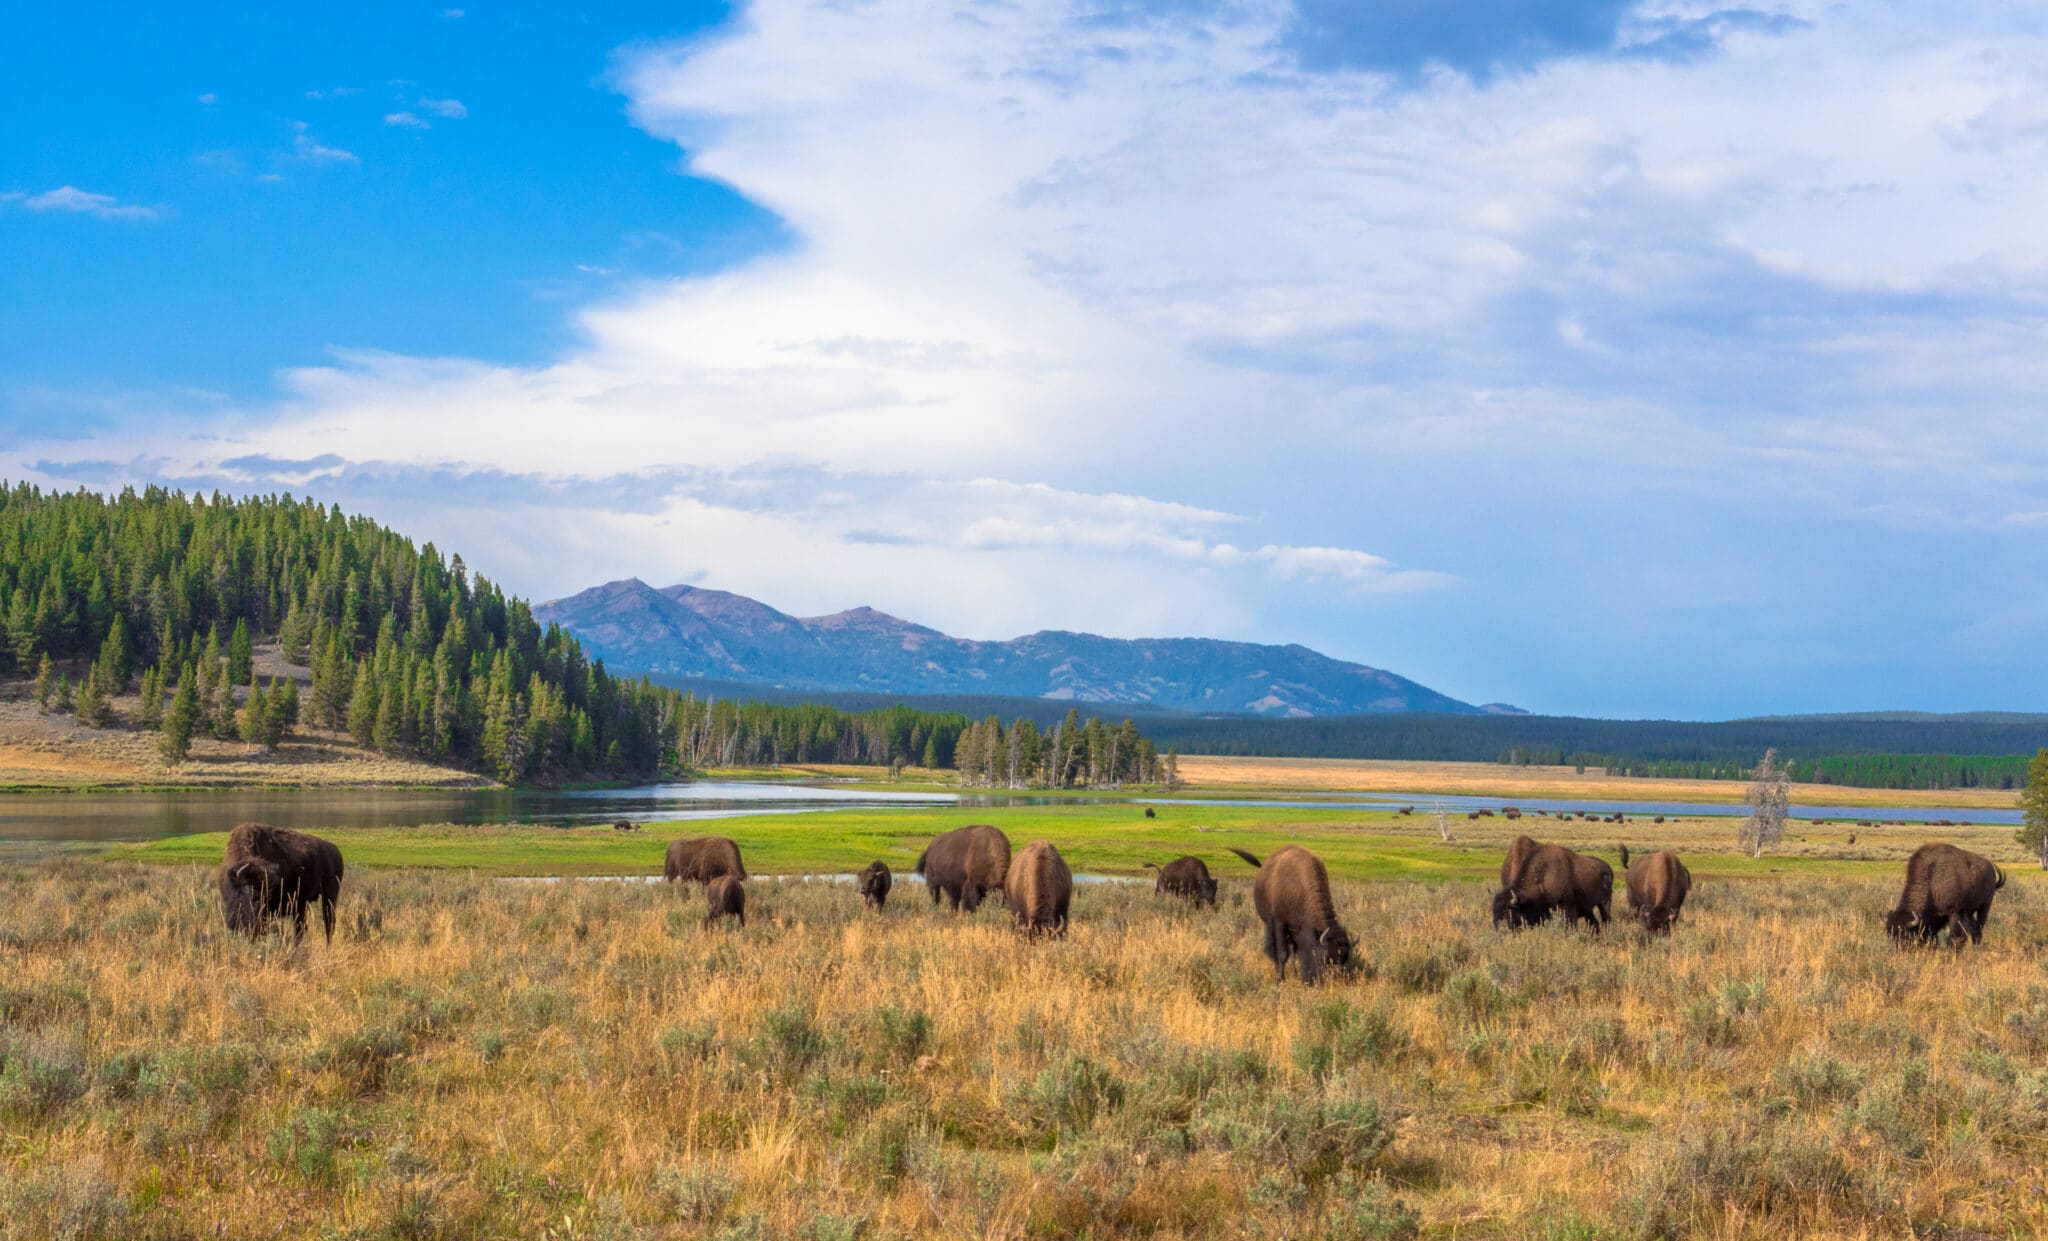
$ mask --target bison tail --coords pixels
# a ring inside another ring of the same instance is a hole
[[[1619,850],[1621,863],[1624,869],[1628,867],[1630,859],[1629,851],[1626,845],[1622,844]]]
[[[1994,872],[1995,876],[1994,891],[2002,889],[2006,881],[2006,876],[2002,869],[1998,867],[1994,864]]]
[[[1159,869],[1158,864],[1148,861],[1142,863],[1143,868]]]
[[[929,849],[925,851],[921,852],[914,867],[914,873],[924,876]]]
[[[1243,849],[1235,847],[1229,847],[1229,851],[1235,854],[1255,868],[1260,868],[1262,864],[1259,858]]]

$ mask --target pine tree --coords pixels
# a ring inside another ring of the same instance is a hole
[[[239,735],[234,684],[227,674],[227,664],[223,658],[219,674],[215,679],[214,695],[209,713],[212,734],[217,740],[227,741],[236,739]]]
[[[144,728],[155,729],[161,726],[163,715],[163,686],[160,668],[154,665],[145,671],[140,690],[140,703],[138,711],[138,721]]]
[[[189,755],[192,738],[199,719],[199,703],[193,667],[188,663],[182,671],[168,711],[164,715],[160,732],[160,749],[166,765],[175,767],[184,762]]]
[[[2048,748],[2038,749],[2028,766],[2025,786],[2018,800],[2023,816],[2022,824],[2015,838],[2037,856],[2043,870],[2048,870]]]
[[[78,691],[75,706],[76,717],[90,728],[104,729],[110,721],[110,711],[102,685],[102,676],[96,663],[89,666]]]
[[[290,678],[273,678],[264,701],[264,722],[258,739],[267,751],[275,752],[288,732],[297,713],[297,696]]]
[[[98,664],[102,678],[104,691],[109,694],[127,693],[133,678],[133,659],[123,618],[117,613],[113,618],[99,652]]]
[[[33,664],[41,644],[38,622],[39,616],[35,603],[30,597],[30,591],[25,585],[15,590],[6,618],[6,636],[18,668],[27,668]]]
[[[39,713],[47,714],[51,707],[54,693],[54,666],[48,654],[44,652],[40,657],[34,687],[34,697]]]
[[[56,710],[68,713],[75,712],[76,691],[67,673],[59,675],[54,701]]]
[[[278,632],[281,655],[287,663],[303,666],[308,663],[312,652],[310,646],[312,631],[311,623],[303,609],[295,600],[287,612]]]
[[[253,651],[247,620],[238,618],[235,623],[227,651],[228,669],[228,682],[232,685],[247,684],[252,673]]]
[[[346,717],[348,730],[362,746],[368,747],[373,744],[379,705],[378,685],[369,661],[365,660],[357,663],[352,692],[349,697]]]
[[[239,735],[245,743],[253,745],[262,744],[268,730],[268,698],[252,673],[239,722]]]

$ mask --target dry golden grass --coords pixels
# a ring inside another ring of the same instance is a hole
[[[2048,885],[2015,880],[1999,898],[1983,951],[1896,951],[1877,930],[1891,879],[1702,882],[1674,936],[1492,931],[1480,884],[1340,883],[1338,906],[1361,942],[1362,968],[1327,988],[1276,983],[1260,955],[1245,880],[1227,879],[1218,911],[1193,912],[1136,886],[1084,886],[1065,942],[1020,943],[999,907],[968,920],[935,914],[913,887],[877,918],[844,886],[754,881],[745,930],[703,929],[698,894],[618,882],[510,883],[451,873],[358,870],[349,877],[334,945],[229,939],[204,869],[70,860],[0,870],[0,1231],[23,1236],[988,1237],[1146,1235],[1177,1237],[2009,1237],[2047,1230]]]
[[[1192,789],[1218,789],[1379,792],[1464,794],[1571,800],[1741,802],[1745,786],[1740,782],[1610,776],[1595,769],[1582,774],[1570,767],[1521,767],[1498,764],[1375,760],[1185,756],[1179,760],[1181,776]],[[1835,785],[1794,784],[1793,800],[1807,804],[1850,806],[1939,806],[2011,809],[2016,802],[2014,792],[1983,789],[1925,790],[1862,789]]]

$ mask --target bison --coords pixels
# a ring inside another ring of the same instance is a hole
[[[1254,908],[1265,927],[1264,950],[1276,968],[1276,977],[1284,981],[1288,959],[1299,956],[1298,972],[1303,982],[1314,985],[1325,965],[1344,968],[1350,965],[1353,942],[1334,912],[1326,869],[1317,856],[1299,845],[1287,845],[1263,861],[1247,851],[1232,846],[1231,851],[1258,869],[1254,884]]]
[[[1156,811],[1154,807],[1148,806],[1144,808],[1144,817],[1148,819],[1156,818]]]
[[[707,884],[722,876],[730,876],[740,881],[747,878],[738,846],[733,840],[719,835],[672,841],[666,849],[663,874],[665,881],[701,882]]]
[[[1650,933],[1667,932],[1678,917],[1690,888],[1690,874],[1674,850],[1667,849],[1630,861],[1628,848],[1624,845],[1620,850],[1630,908]]]
[[[1544,922],[1561,909],[1573,924],[1584,918],[1596,932],[1611,918],[1613,872],[1607,862],[1557,845],[1540,843],[1525,835],[1512,841],[1501,871],[1501,888],[1492,899],[1494,925],[1515,928]]]
[[[705,887],[708,909],[703,925],[709,926],[720,918],[729,917],[736,919],[742,928],[746,925],[744,880],[732,874],[720,874],[710,880]]]
[[[944,895],[954,910],[974,913],[986,893],[1005,891],[1004,883],[1011,858],[1011,845],[1004,833],[992,825],[973,824],[935,836],[918,860],[914,870],[924,878],[935,906]]]
[[[1908,859],[1905,884],[1897,907],[1886,917],[1886,931],[1896,939],[1924,944],[1934,942],[1944,927],[1948,929],[1950,946],[1959,950],[1966,940],[1981,944],[1983,927],[1996,892],[2004,886],[2005,876],[2001,869],[1984,857],[1945,843],[1931,843],[1920,846]]]
[[[857,875],[857,886],[867,906],[879,911],[884,909],[893,879],[891,869],[882,860],[875,860]]]
[[[613,826],[615,831],[624,832],[635,832],[641,830],[638,825],[627,819],[622,819],[615,822]]]
[[[1143,864],[1158,871],[1155,883],[1155,893],[1173,895],[1188,898],[1198,906],[1214,906],[1216,902],[1217,882],[1201,859],[1191,856],[1183,856],[1161,867],[1149,862]]]
[[[1020,930],[1034,938],[1043,935],[1058,938],[1064,937],[1073,887],[1071,871],[1055,846],[1048,841],[1038,840],[1024,847],[1008,865],[1004,882],[1005,899]]]
[[[326,941],[331,944],[337,903],[344,870],[342,855],[333,843],[295,830],[246,822],[232,829],[218,877],[227,929],[257,935],[268,915],[291,916],[294,940],[304,937],[307,906],[319,900]]]

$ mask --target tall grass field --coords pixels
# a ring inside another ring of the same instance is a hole
[[[1338,879],[1337,908],[1360,944],[1358,968],[1316,989],[1276,981],[1262,955],[1246,870],[1226,871],[1219,908],[1199,912],[1135,884],[1082,885],[1064,941],[1023,942],[998,902],[969,918],[938,912],[909,885],[877,916],[844,884],[753,879],[747,928],[704,927],[699,890],[606,881],[521,882],[450,869],[351,868],[334,943],[230,937],[205,866],[68,858],[0,869],[0,1234],[12,1237],[569,1237],[2008,1238],[2048,1231],[2048,889],[2011,866],[1980,951],[1898,950],[1879,929],[1897,890],[1895,864],[1839,874],[1701,879],[1675,933],[1493,930],[1483,883]]]

